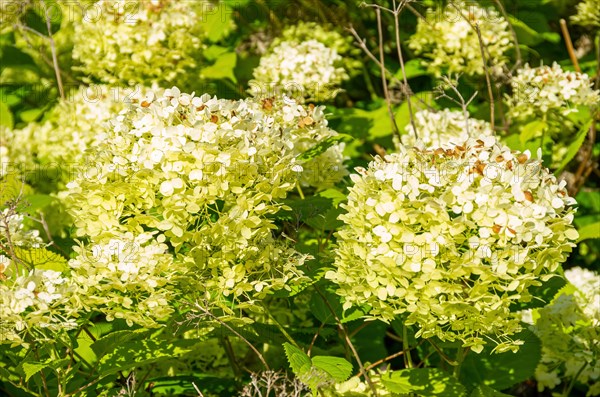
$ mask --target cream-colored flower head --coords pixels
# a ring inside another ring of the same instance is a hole
[[[536,319],[535,324],[532,328],[542,342],[542,358],[536,369],[535,374],[540,392],[546,388],[555,389],[558,384],[571,382],[575,378],[578,384],[588,385],[587,396],[600,396],[600,276],[597,272],[576,267],[565,271],[565,276],[571,285],[562,290],[549,306],[539,309],[534,315]]]
[[[51,182],[58,189],[62,189],[65,185],[85,163],[89,150],[100,145],[105,135],[105,130],[110,128],[110,120],[141,96],[143,91],[140,87],[122,88],[99,85],[81,87],[59,102],[49,113],[43,122],[33,122],[21,129],[6,131],[5,143],[9,149],[8,154],[13,167],[22,170],[24,175],[36,172],[47,182]]]
[[[323,102],[331,99],[337,95],[343,81],[349,79],[349,71],[355,67],[354,61],[350,57],[346,57],[351,51],[348,41],[337,32],[327,30],[315,23],[302,23],[288,28],[282,33],[282,37],[273,42],[268,52],[261,59],[259,64],[253,71],[254,80],[250,82],[250,91],[253,96],[263,98],[278,94],[285,93],[299,99],[303,98],[308,100]]]
[[[527,289],[552,276],[571,250],[578,235],[572,224],[575,200],[567,195],[565,183],[560,182],[527,153],[514,152],[490,136],[479,139],[472,138],[451,149],[420,149],[401,146],[399,153],[376,159],[365,169],[357,169],[345,208],[348,212],[339,217],[345,224],[338,233],[335,268],[325,275],[339,286],[337,292],[344,300],[343,308],[368,305],[368,317],[390,321],[403,313],[407,322],[420,328],[416,336],[460,342],[478,353],[491,342],[497,351],[518,348],[519,343],[510,337],[520,330],[519,319],[509,309],[512,302],[533,299]]]
[[[202,60],[203,41],[206,37],[208,28],[204,22],[208,12],[213,13],[207,7],[209,3],[200,1],[156,0],[100,0],[86,10],[85,16],[75,25],[73,58],[81,63],[80,69],[85,75],[111,85],[183,84],[187,82],[196,82],[198,78],[197,68]]]
[[[491,125],[485,121],[471,118],[465,115],[462,111],[444,109],[441,111],[420,110],[414,114],[414,121],[418,134],[418,139],[417,141],[412,125],[408,124],[405,128],[406,132],[401,138],[402,144],[409,146],[421,145],[427,148],[440,148],[449,149],[465,141],[471,137],[476,138],[480,138],[494,135]]]
[[[600,102],[600,92],[592,88],[593,83],[587,74],[562,70],[559,64],[555,63],[551,66],[543,66],[532,68],[528,65],[518,70],[517,74],[511,81],[512,95],[507,97],[509,109],[508,116],[517,119],[532,116],[541,116],[545,114],[552,113],[565,116],[572,112],[577,112],[577,106],[597,106]]]
[[[484,70],[479,39],[475,28],[478,24],[481,34],[481,39],[486,50],[487,65],[494,74],[500,74],[508,59],[506,53],[512,46],[511,37],[509,31],[509,24],[494,7],[483,8],[474,3],[460,1],[449,4],[443,9],[429,9],[424,20],[419,19],[416,32],[409,40],[409,47],[418,55],[425,57],[428,71],[437,76],[444,74],[461,73],[469,75],[484,75]]]
[[[571,20],[573,23],[593,29],[597,29],[600,28],[600,2],[597,0],[584,0],[577,3],[576,7],[577,11],[572,17],[571,15]]]
[[[282,208],[281,200],[299,183],[318,181],[309,174],[311,164],[320,165],[318,158],[305,163],[295,159],[313,138],[312,145],[335,133],[327,128],[320,108],[302,106],[286,98],[267,100],[225,100],[207,95],[198,96],[182,93],[175,87],[158,96],[151,92],[139,103],[113,119],[113,126],[102,138],[91,167],[83,172],[69,185],[70,193],[69,201],[78,236],[88,236],[95,242],[102,242],[128,232],[137,235],[145,231],[156,232],[156,241],[170,245],[178,260],[187,264],[196,281],[212,294],[237,297],[248,295],[262,297],[271,291],[284,288],[303,280],[301,266],[306,258],[271,233],[276,227],[271,216]],[[326,152],[321,154],[326,161],[339,159],[340,155]],[[339,163],[338,175],[344,166]]]

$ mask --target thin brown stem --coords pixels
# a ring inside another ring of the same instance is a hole
[[[411,101],[411,90],[407,78],[404,61],[403,55],[401,47],[400,37],[399,16],[403,6],[405,4],[404,0],[401,0],[400,6],[396,7],[396,1],[394,0],[393,3],[394,7],[394,11],[393,13],[394,17],[396,45],[397,52],[400,63],[402,73],[404,82],[404,89],[406,97],[409,114],[410,122],[416,139],[418,139],[418,133],[414,119]]]
[[[565,19],[560,19],[560,23],[561,29],[565,42],[570,59],[574,66],[575,70],[579,73],[581,73],[581,69],[578,62],[568,29]]]
[[[361,359],[357,352],[348,335],[347,331],[341,322],[335,311],[325,296],[320,290],[319,288],[315,286],[315,291],[320,295],[324,302],[327,307],[332,314],[336,322],[339,329],[342,334],[347,345],[351,350],[354,357],[357,362],[360,371],[364,376],[367,383],[373,394],[373,396],[377,397],[378,395],[377,390],[374,385],[370,377],[366,371]]]
[[[45,1],[41,1],[44,8],[44,12],[46,21],[46,25],[48,33],[48,40],[49,40],[52,57],[54,70],[59,92],[61,99],[65,100],[65,95],[63,85],[58,59],[56,45],[52,33],[51,21],[48,8],[47,7]]]
[[[382,85],[392,128],[393,132],[399,140],[400,135],[395,119],[394,113],[392,107],[391,98],[388,87],[386,74],[384,53],[383,42],[383,30],[381,18],[381,12],[380,8],[376,7],[375,9],[377,18],[377,22],[379,51],[379,56],[381,69],[381,73]]]
[[[475,23],[474,27],[476,31],[480,46],[481,55],[485,74],[488,93],[490,104],[490,119],[491,129],[494,130],[495,118],[495,106],[492,85],[489,70],[485,53],[484,43],[483,42],[480,29],[478,23]]]
[[[245,343],[249,346],[251,350],[255,353],[267,371],[270,371],[270,368],[267,363],[262,354],[245,338],[234,329],[223,321],[217,317],[208,310],[200,305],[197,302],[194,306],[206,315],[212,318],[216,321],[221,325],[226,328],[238,337]]]
[[[508,24],[511,35],[515,45],[516,59],[517,57],[515,64],[511,70],[511,74],[515,70],[521,65],[522,61],[522,57],[517,36],[513,26],[510,22]],[[495,3],[506,21],[509,21],[509,17],[505,10],[505,9],[500,0],[494,0]]]

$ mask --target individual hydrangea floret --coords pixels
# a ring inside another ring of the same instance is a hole
[[[176,260],[185,263],[193,277],[207,293],[238,298],[242,296],[263,297],[273,291],[304,281],[301,266],[307,257],[298,253],[285,241],[275,238],[272,230],[277,228],[271,216],[283,208],[282,199],[303,180],[313,163],[296,160],[297,155],[307,144],[304,140],[315,139],[312,144],[335,133],[327,128],[320,108],[304,107],[286,98],[263,100],[225,100],[207,95],[198,96],[182,93],[175,87],[157,96],[151,91],[140,103],[124,111],[113,120],[113,128],[104,134],[91,167],[83,172],[69,184],[70,195],[68,200],[79,236],[102,242],[128,232],[137,235],[145,231],[157,232],[156,240],[168,244],[176,255]]]
[[[195,82],[198,77],[197,68],[202,59],[202,53],[205,46],[202,41],[207,37],[208,29],[205,19],[212,12],[208,7],[209,3],[200,1],[150,0],[100,0],[87,10],[81,21],[75,25],[73,58],[81,63],[80,70],[86,75],[112,85],[126,84],[130,85],[159,83],[166,84],[183,84],[187,81]]]
[[[559,64],[555,63],[551,66],[544,65],[533,69],[528,65],[518,70],[517,74],[511,81],[512,95],[507,97],[509,109],[508,113],[509,117],[517,119],[533,116],[542,116],[551,113],[564,116],[577,111],[577,106],[597,106],[600,100],[600,91],[592,89],[593,83],[587,74],[563,70]]]
[[[588,387],[586,396],[600,396],[600,277],[597,273],[589,270],[576,267],[565,271],[565,276],[571,285],[566,287],[552,303],[534,313],[535,324],[532,328],[542,342],[542,358],[535,373],[539,391],[546,389],[555,389],[560,384],[575,381]]]
[[[105,240],[87,247],[75,247],[77,257],[69,261],[71,276],[77,287],[77,293],[83,307],[89,311],[96,311],[104,313],[109,321],[118,318],[124,319],[130,326],[134,323],[147,327],[156,327],[159,321],[167,319],[174,309],[172,303],[177,293],[175,288],[177,277],[181,272],[181,266],[173,262],[173,256],[168,251],[168,246],[155,240],[147,232],[134,237],[130,232],[122,236]]]
[[[509,307],[515,300],[526,302],[533,298],[527,289],[551,277],[571,250],[578,235],[572,224],[575,200],[568,196],[564,182],[558,183],[553,175],[527,153],[514,152],[491,136],[467,141],[448,150],[441,148],[426,150],[401,146],[399,153],[375,159],[367,169],[357,168],[358,174],[350,175],[354,184],[350,189],[346,211],[340,218],[345,224],[338,233],[335,268],[325,275],[338,285],[337,293],[343,297],[343,308],[368,305],[368,317],[390,321],[405,312],[407,324],[415,324],[419,329],[416,336],[426,338],[435,337],[449,341],[460,340],[464,345],[479,353],[488,342],[495,346],[496,351],[515,350],[521,342],[510,338],[522,328]]]
[[[451,2],[443,9],[428,9],[425,20],[419,19],[416,32],[409,40],[409,46],[416,54],[427,58],[426,66],[429,72],[437,76],[450,73],[463,73],[469,75],[484,75],[484,69],[479,39],[475,28],[478,24],[481,34],[481,40],[486,50],[486,60],[491,72],[495,74],[500,74],[508,59],[506,53],[513,46],[509,30],[509,23],[493,7],[483,8],[472,2],[460,2]]]
[[[252,96],[264,98],[277,94],[285,93],[299,99],[303,98],[309,100],[323,102],[334,98],[337,94],[343,81],[349,78],[348,72],[353,66],[352,60],[343,56],[350,52],[347,40],[335,31],[329,31],[314,23],[305,23],[295,26],[291,26],[283,32],[282,38],[274,41],[269,50],[261,59],[259,65],[253,71],[254,80],[250,82]]]
[[[571,16],[571,21],[575,24],[591,28],[600,28],[600,2],[597,0],[584,0],[577,3],[576,7],[577,13]]]
[[[479,138],[495,135],[489,123],[485,121],[471,118],[461,111],[444,109],[440,111],[421,110],[414,114],[414,121],[418,134],[418,141],[426,148],[440,148],[449,149],[465,141],[470,137]],[[401,138],[402,145],[413,146],[417,145],[417,140],[412,125],[409,123],[405,129],[406,133]]]

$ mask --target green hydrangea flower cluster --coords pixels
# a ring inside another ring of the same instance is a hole
[[[203,40],[207,34],[207,27],[204,21],[209,3],[200,1],[194,2],[167,0],[100,0],[91,7],[75,27],[73,57],[82,64],[78,69],[86,75],[111,85],[162,84],[184,84],[189,80],[194,83],[198,76],[192,72],[199,66],[205,46]]]
[[[368,317],[389,321],[405,312],[407,325],[418,325],[417,337],[437,337],[446,341],[461,340],[464,346],[478,353],[491,341],[496,351],[515,350],[521,342],[509,337],[520,330],[519,320],[508,309],[515,300],[526,302],[533,298],[527,289],[551,277],[571,250],[578,235],[572,224],[575,200],[567,195],[564,182],[558,184],[555,177],[542,167],[540,161],[531,159],[529,153],[513,152],[493,137],[472,138],[454,148],[425,150],[400,146],[399,153],[375,159],[367,169],[357,168],[345,208],[348,212],[339,217],[345,224],[338,233],[335,269],[326,273],[326,277],[338,285],[337,293],[343,297],[343,308],[368,305]]]
[[[420,110],[414,114],[414,121],[420,143],[417,142],[416,136],[412,125],[408,124],[405,129],[406,133],[400,137],[402,144],[407,146],[424,145],[424,148],[439,148],[450,149],[460,143],[465,142],[468,138],[473,137],[480,138],[486,136],[491,136],[495,133],[487,121],[470,118],[461,111],[444,109],[442,111]]]
[[[216,295],[264,298],[270,291],[286,288],[305,279],[301,267],[306,258],[275,237],[271,231],[276,228],[270,216],[283,208],[281,201],[311,167],[296,160],[297,142],[305,137],[317,138],[326,125],[318,108],[304,108],[290,100],[222,100],[206,95],[198,97],[180,92],[176,87],[157,97],[152,91],[138,104],[123,112],[113,120],[114,125],[102,138],[92,167],[86,169],[73,181],[69,183],[70,195],[68,201],[79,237],[88,236],[94,243],[102,243],[125,233],[136,236],[148,231],[156,232],[156,241],[169,245],[176,255],[176,260],[184,263],[202,289]]]
[[[40,341],[40,335],[35,335],[37,329],[44,329],[54,332],[76,328],[76,321],[77,311],[70,301],[74,288],[73,282],[60,272],[52,270],[32,270],[16,275],[15,266],[6,256],[0,255],[0,269],[6,273],[14,270],[14,276],[0,282],[0,343],[10,343],[14,345],[29,343],[23,338],[25,333],[30,332],[34,334],[36,339]]]
[[[42,173],[46,182],[51,181],[56,190],[64,189],[65,185],[85,162],[89,149],[98,146],[104,138],[104,130],[110,127],[110,120],[115,115],[142,96],[142,88],[119,89],[101,85],[87,87],[81,87],[64,100],[60,100],[41,123],[29,123],[23,129],[6,130],[7,159],[11,162],[10,166],[17,169],[21,175],[38,172]]]
[[[591,28],[600,28],[600,2],[597,0],[584,0],[577,3],[576,5],[577,13],[571,16],[571,21],[575,24]]]
[[[178,294],[176,286],[177,277],[182,271],[181,266],[174,262],[166,244],[157,242],[150,233],[142,233],[135,236],[129,232],[118,238],[109,239],[89,247],[76,247],[77,257],[69,261],[72,279],[77,287],[76,294],[80,297],[82,306],[88,311],[97,311],[105,314],[108,321],[118,318],[125,319],[130,326],[134,323],[150,328],[158,325],[157,321],[166,320],[173,311],[172,303]]]
[[[571,284],[549,305],[534,313],[535,324],[532,328],[542,342],[542,359],[536,370],[535,374],[539,391],[549,388],[554,389],[566,379],[570,381],[575,380],[580,383],[590,385],[586,396],[600,396],[600,276],[593,271],[576,267],[565,271],[565,277]]]
[[[350,57],[351,49],[349,41],[337,32],[332,30],[328,30],[315,23],[302,23],[288,28],[282,33],[282,37],[274,41],[253,72],[254,80],[250,81],[250,92],[253,96],[263,98],[284,93],[299,99],[303,98],[307,100],[322,102],[335,98],[343,81],[349,79],[349,72],[356,68],[356,62]]]
[[[464,73],[471,76],[484,74],[484,70],[479,39],[474,25],[478,25],[481,33],[481,40],[486,50],[487,64],[493,74],[500,74],[508,59],[506,52],[513,47],[509,30],[509,23],[493,7],[483,8],[474,3],[468,3],[460,1],[451,3],[443,9],[429,9],[426,14],[425,20],[419,19],[416,32],[409,40],[409,46],[415,53],[428,59],[426,66],[428,71],[437,76],[444,74]]]

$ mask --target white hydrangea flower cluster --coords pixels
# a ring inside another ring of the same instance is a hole
[[[571,16],[571,21],[575,24],[592,28],[600,28],[600,2],[597,0],[583,0],[576,4],[577,13]]]
[[[3,280],[0,277],[0,343],[22,344],[27,342],[23,335],[28,332],[35,332],[36,328],[47,329],[54,332],[75,328],[77,313],[75,306],[70,303],[74,288],[70,279],[64,276],[59,272],[51,270],[40,270],[34,269],[25,274]],[[11,271],[14,265],[6,256],[0,255],[0,274]]]
[[[574,291],[563,292],[549,305],[539,310],[533,329],[542,341],[542,360],[536,369],[535,376],[538,382],[538,388],[541,392],[545,388],[554,389],[566,379],[570,382],[574,377],[578,382],[589,386],[587,396],[600,396],[600,275],[592,271],[576,267],[565,271],[565,277],[575,287]]]
[[[419,326],[417,336],[451,341],[458,340],[478,353],[491,339],[497,352],[517,348],[520,343],[509,337],[520,330],[519,319],[508,309],[512,302],[532,300],[529,288],[552,276],[571,250],[578,235],[572,224],[575,200],[567,195],[564,181],[558,184],[555,177],[542,167],[540,161],[531,159],[529,153],[514,152],[491,137],[467,141],[450,149],[424,150],[400,146],[400,153],[376,159],[365,169],[357,169],[345,208],[348,212],[339,217],[345,224],[338,233],[335,269],[326,273],[326,277],[338,285],[337,293],[343,297],[343,307],[370,305],[369,317],[390,321],[400,314],[407,313],[407,323]]]
[[[329,389],[323,392],[324,396],[329,397],[344,397],[367,396],[372,395],[372,390],[366,381],[362,381],[360,378],[355,376],[342,383],[337,383]],[[377,391],[377,396],[393,396],[381,382],[381,376],[382,375],[370,370],[370,378],[373,385]]]
[[[263,297],[270,291],[283,288],[303,280],[301,266],[306,258],[273,236],[274,222],[268,217],[283,208],[280,202],[298,182],[298,174],[304,172],[303,164],[296,160],[297,140],[302,146],[302,137],[316,137],[326,131],[322,113],[316,108],[303,110],[295,102],[287,100],[221,100],[214,97],[185,94],[175,88],[165,90],[164,95],[157,96],[150,92],[140,104],[122,112],[114,121],[114,128],[106,132],[100,141],[94,165],[69,184],[69,201],[78,236],[88,236],[95,242],[102,242],[128,232],[137,235],[147,231],[155,231],[157,242],[169,244],[179,260],[185,262],[203,288],[214,294]]]
[[[513,47],[509,30],[509,23],[492,7],[485,8],[479,7],[475,2],[453,2],[442,9],[428,9],[425,20],[419,19],[416,32],[409,40],[409,46],[417,55],[421,55],[428,59],[426,66],[429,72],[437,76],[445,74],[463,73],[469,75],[483,75],[485,71],[483,65],[479,39],[474,26],[478,24],[481,34],[481,39],[486,50],[487,64],[493,74],[500,74],[507,61],[506,52]]]
[[[250,91],[253,96],[263,98],[284,93],[295,98],[321,102],[333,99],[337,94],[343,81],[347,80],[349,76],[347,68],[352,62],[345,60],[342,53],[347,51],[347,42],[338,32],[325,30],[315,23],[292,26],[284,31],[282,39],[273,42],[268,52],[261,59],[259,64],[253,71],[254,80],[250,80]]]
[[[208,11],[206,2],[164,0],[100,0],[92,6],[75,27],[73,57],[81,63],[80,70],[86,75],[112,85],[126,84],[130,85],[159,83],[174,84],[182,84],[191,79],[197,80],[197,75],[192,77],[202,58],[203,40],[207,33],[207,26],[203,22]]]
[[[43,123],[30,123],[22,129],[10,130],[6,131],[6,144],[9,149],[11,167],[20,170],[22,175],[39,172],[58,189],[62,189],[86,161],[86,157],[89,150],[101,144],[102,132],[109,127],[111,118],[142,96],[143,91],[140,87],[123,89],[100,85],[81,87],[64,100],[60,100],[50,112]]]
[[[559,64],[555,63],[551,67],[546,65],[534,68],[527,65],[518,70],[517,74],[511,81],[512,95],[507,97],[509,109],[508,116],[515,119],[546,115],[552,113],[564,116],[577,111],[577,106],[597,106],[600,102],[600,92],[592,88],[593,83],[587,74],[563,70]]]
[[[8,244],[20,247],[38,247],[43,243],[38,230],[25,228],[23,214],[15,213],[10,208],[5,208],[0,215],[0,242],[3,244]],[[6,240],[10,237],[10,242]]]
[[[490,123],[485,121],[471,118],[467,116],[461,111],[446,109],[441,111],[421,110],[414,114],[414,122],[417,130],[420,143],[416,139],[413,127],[409,123],[405,129],[407,133],[401,136],[401,140],[402,144],[407,146],[424,145],[424,148],[437,148],[450,149],[460,143],[465,142],[469,137],[480,138],[495,135]]]
[[[168,251],[168,246],[155,240],[149,233],[142,233],[135,236],[129,232],[118,238],[111,238],[90,247],[76,247],[77,257],[69,261],[73,281],[77,287],[76,292],[84,308],[89,311],[97,311],[105,314],[108,321],[118,318],[124,319],[130,326],[134,323],[147,327],[156,327],[159,321],[167,319],[173,311],[172,301],[177,294],[175,284],[182,267],[173,262],[173,256]]]

